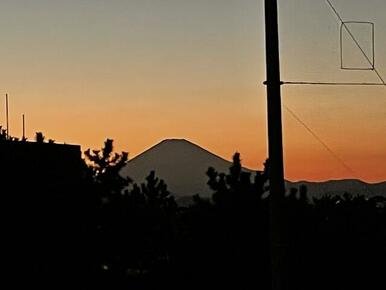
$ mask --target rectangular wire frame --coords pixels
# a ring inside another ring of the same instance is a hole
[[[366,71],[375,69],[375,39],[374,24],[373,22],[357,21],[345,21],[341,23],[340,30],[340,51],[341,69],[344,70],[366,70]],[[371,67],[348,67],[344,66],[344,62],[343,43],[343,33],[344,27],[351,35],[351,33],[348,29],[347,24],[361,24],[370,25],[371,27],[372,52],[372,59],[369,58],[364,52],[362,48],[358,45],[359,46],[358,48],[362,50],[362,52],[365,56],[369,62],[370,66]]]

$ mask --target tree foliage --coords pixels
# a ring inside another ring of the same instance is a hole
[[[128,152],[114,153],[113,150],[113,139],[107,139],[104,144],[103,148],[99,150],[93,150],[87,149],[84,153],[89,172],[98,191],[99,192],[106,196],[113,194],[120,194],[124,188],[125,188],[132,182],[130,178],[124,177],[120,175],[120,171],[126,164],[128,160]]]
[[[97,275],[107,286],[117,282],[131,289],[149,289],[162,287],[172,289],[191,289],[204,288],[219,289],[230,287],[237,289],[270,289],[270,242],[268,161],[262,171],[251,172],[242,168],[240,154],[233,155],[233,163],[227,173],[218,172],[213,168],[207,169],[208,185],[213,192],[211,200],[207,200],[196,195],[191,206],[182,208],[177,205],[165,182],[157,177],[152,170],[143,183],[137,184],[120,176],[119,172],[127,162],[127,154],[114,154],[112,140],[107,140],[101,150],[86,150],[85,154],[95,193],[104,192],[99,198],[109,202],[100,202],[95,220],[97,253],[96,265]],[[380,198],[369,199],[347,195],[335,197],[328,196],[310,201],[306,187],[291,188],[286,195],[281,208],[285,216],[286,254],[289,277],[289,289],[320,289],[354,287],[356,283],[364,287],[380,282],[380,272],[374,262],[385,261],[386,255],[385,209],[380,206]],[[359,265],[366,265],[365,269]]]

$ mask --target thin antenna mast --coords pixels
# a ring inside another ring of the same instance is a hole
[[[9,129],[9,107],[8,98],[8,94],[6,94],[6,136],[8,140],[10,138]]]
[[[22,139],[23,141],[26,140],[25,133],[25,114],[22,114],[22,123],[23,135]]]

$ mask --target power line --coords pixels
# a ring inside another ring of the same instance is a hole
[[[375,66],[375,62],[371,61],[362,47],[341,16],[330,0],[325,0],[331,9],[337,17],[341,23],[342,27],[344,27],[347,32],[356,45],[372,68],[371,68],[376,74],[380,81],[380,83],[355,82],[317,82],[295,81],[287,81],[281,82],[281,84],[290,85],[317,85],[340,86],[386,86],[386,82],[380,73]],[[360,70],[358,69],[352,69],[355,70]]]
[[[377,75],[381,83],[355,82],[317,82],[295,81],[282,81],[281,84],[290,85],[319,85],[342,86],[386,86],[386,84],[383,78],[376,68],[374,62],[371,61],[361,46],[340,15],[336,9],[332,4],[330,0],[325,0],[328,4],[341,23],[342,27],[344,27],[356,45],[360,50],[363,55],[372,67],[372,69]],[[355,176],[356,174],[354,170],[336,153],[327,144],[313,129],[309,126],[292,110],[284,104],[285,109],[294,119],[310,133],[312,137],[316,139],[338,163],[342,165],[346,170]],[[368,192],[372,193],[372,191],[366,183],[365,186]]]
[[[341,23],[341,24],[345,29],[348,33],[354,42],[361,52],[368,62],[373,68],[373,70],[376,74],[382,83],[382,85],[386,86],[386,82],[384,80],[382,76],[379,72],[375,67],[375,65],[369,58],[362,47],[361,46],[358,41],[348,27],[337,10],[333,5],[330,0],[326,0],[326,1],[330,7]]]
[[[283,81],[282,84],[287,85],[320,85],[339,86],[385,86],[385,84],[383,83],[369,83],[349,82],[316,82],[296,81]]]
[[[333,157],[336,161],[342,165],[346,170],[352,174],[356,174],[339,156],[339,155],[332,150],[314,131],[292,110],[287,106],[283,105],[287,112],[300,124],[321,144]]]
[[[292,110],[287,106],[285,104],[283,105],[287,112],[301,125],[326,149],[333,157],[336,161],[342,165],[346,170],[355,176],[357,176],[357,174],[350,166],[345,163],[343,159],[339,157],[339,155],[332,150],[326,143],[326,142],[322,140],[322,138],[317,135],[299,116]],[[367,191],[369,193],[374,196],[374,193],[367,183],[363,183],[364,187]]]

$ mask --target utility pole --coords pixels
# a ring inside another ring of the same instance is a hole
[[[267,78],[265,83],[267,88],[268,136],[269,173],[270,195],[270,238],[272,290],[283,290],[288,288],[288,284],[286,264],[286,256],[287,248],[283,232],[285,228],[283,224],[284,220],[283,210],[282,206],[285,192],[283,161],[282,126],[281,97],[281,86],[280,71],[279,50],[278,17],[277,0],[265,0],[266,59],[266,72]]]

